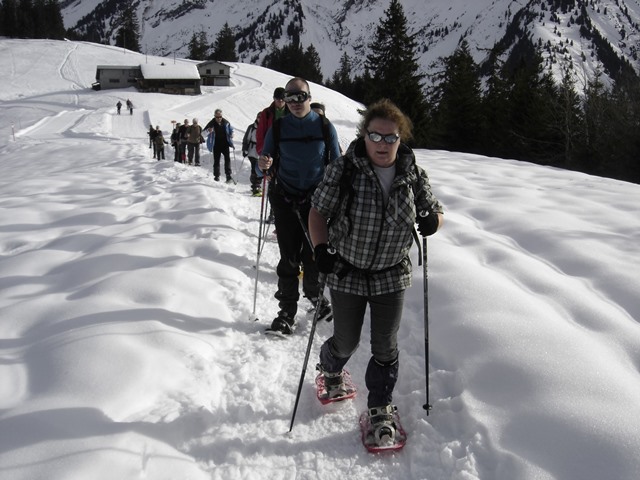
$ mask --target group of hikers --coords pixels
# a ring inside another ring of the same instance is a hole
[[[426,171],[417,165],[413,151],[406,144],[412,137],[412,122],[391,100],[383,99],[368,106],[357,129],[356,139],[342,152],[335,127],[326,117],[324,105],[313,103],[309,83],[301,77],[293,77],[285,86],[274,89],[272,103],[257,114],[254,122],[246,128],[241,153],[251,161],[250,182],[253,195],[266,197],[273,214],[280,257],[276,269],[278,280],[274,296],[280,309],[266,331],[286,338],[295,332],[301,283],[303,294],[315,308],[315,321],[333,321],[333,334],[321,346],[317,367],[324,386],[327,402],[350,398],[350,387],[343,369],[358,347],[368,306],[371,334],[371,356],[365,374],[369,423],[377,444],[393,443],[398,435],[393,394],[399,371],[398,331],[403,311],[404,293],[411,283],[410,249],[417,236],[415,229],[424,237],[434,234],[443,223],[443,207],[433,194]],[[224,173],[228,182],[233,179],[228,149],[233,148],[233,128],[219,108],[203,129],[196,118],[176,124],[171,137],[176,162],[200,165],[200,144],[205,143],[213,154],[213,174],[216,181],[220,179],[220,158],[224,157]],[[150,144],[157,159],[164,158],[164,139],[159,128],[149,130]],[[330,297],[323,295],[326,286]]]
[[[127,109],[129,110],[131,116],[132,114],[133,116],[133,104],[130,99],[127,99],[126,102]],[[116,103],[117,115],[120,115],[121,113],[122,104],[120,100]]]
[[[233,181],[232,176],[230,149],[235,149],[233,142],[234,130],[229,121],[223,117],[221,109],[216,109],[213,117],[203,128],[199,123],[197,118],[190,119],[184,119],[182,123],[175,121],[169,142],[174,149],[174,161],[190,165],[200,166],[200,154],[201,144],[206,143],[208,150],[213,153],[214,165],[214,181],[220,181],[220,158],[224,158],[224,171],[227,183]],[[164,144],[169,143],[165,141],[159,128],[151,125],[148,133],[150,144],[150,148],[154,148],[154,158],[164,159]]]

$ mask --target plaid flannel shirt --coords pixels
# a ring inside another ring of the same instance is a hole
[[[364,139],[359,139],[351,144],[345,156],[327,165],[324,177],[312,197],[312,204],[324,217],[329,219],[329,241],[337,250],[340,257],[333,274],[327,275],[327,286],[341,292],[362,295],[378,295],[396,292],[411,286],[411,265],[409,254],[413,240],[412,232],[416,221],[416,211],[428,210],[434,213],[442,213],[442,207],[432,192],[426,172],[415,164],[415,157],[411,149],[404,145],[400,146],[396,163],[396,175],[391,186],[388,203],[384,203],[382,188],[365,152]],[[343,193],[341,202],[340,183],[347,161],[353,162],[352,184],[354,191],[349,212],[345,212],[348,194]]]

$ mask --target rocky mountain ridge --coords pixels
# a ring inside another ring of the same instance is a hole
[[[605,80],[617,77],[625,70],[640,72],[640,3],[636,0],[453,0],[401,0],[412,33],[416,35],[419,46],[419,61],[427,76],[438,68],[437,59],[450,55],[463,39],[468,42],[475,60],[481,65],[495,52],[506,61],[511,53],[534,48],[544,57],[546,67],[559,79],[568,69],[581,85],[600,71]],[[368,45],[372,40],[376,27],[389,5],[389,0],[246,0],[233,2],[218,0],[134,0],[130,3],[136,12],[140,23],[141,43],[145,52],[157,55],[187,57],[189,40],[194,32],[204,31],[210,43],[226,22],[236,33],[236,46],[241,62],[260,64],[273,45],[280,47],[293,41],[300,41],[303,47],[313,44],[320,56],[323,75],[328,79],[338,67],[340,58],[345,52],[351,57],[354,73],[361,73]],[[86,36],[87,40],[113,44],[123,3],[117,0],[66,0],[60,3],[66,27]]]

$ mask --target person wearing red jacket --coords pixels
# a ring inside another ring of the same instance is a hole
[[[275,120],[289,113],[289,109],[284,101],[284,94],[285,90],[283,87],[279,87],[274,90],[273,97],[273,102],[267,107],[260,112],[259,117],[258,125],[256,133],[256,149],[259,156],[261,154],[264,144],[264,140],[267,132],[271,127],[274,121]]]

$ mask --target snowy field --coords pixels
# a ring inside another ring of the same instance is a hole
[[[401,367],[395,397],[409,441],[400,453],[374,456],[361,447],[357,418],[366,406],[365,389],[354,401],[323,407],[316,401],[312,378],[319,348],[332,326],[319,324],[293,432],[288,431],[310,325],[309,316],[299,315],[299,331],[289,340],[272,339],[261,333],[278,311],[275,299],[277,245],[270,235],[261,260],[255,323],[253,308],[256,252],[261,200],[250,196],[248,161],[242,162],[240,143],[246,127],[269,102],[274,88],[286,84],[287,77],[250,64],[232,64],[232,87],[207,87],[200,97],[137,93],[134,89],[92,92],[96,64],[132,65],[162,60],[88,43],[0,39],[0,296],[0,480],[403,479],[438,480],[632,480],[640,473],[640,309],[638,273],[640,269],[640,186],[622,182],[513,161],[438,151],[416,151],[418,162],[428,170],[434,191],[445,206],[445,228],[429,239],[430,385],[431,415],[425,416],[423,273],[413,249],[414,283],[409,291],[400,335]],[[210,153],[199,168],[152,159],[146,134],[150,124],[161,126],[168,139],[172,120],[197,117],[206,124],[217,107],[236,129],[235,185],[213,182]],[[327,115],[335,124],[344,148],[354,136],[359,105],[323,87],[312,85],[314,99],[327,104]],[[361,387],[369,354],[367,333],[348,367]],[[115,115],[115,102],[131,98],[135,114]]]

